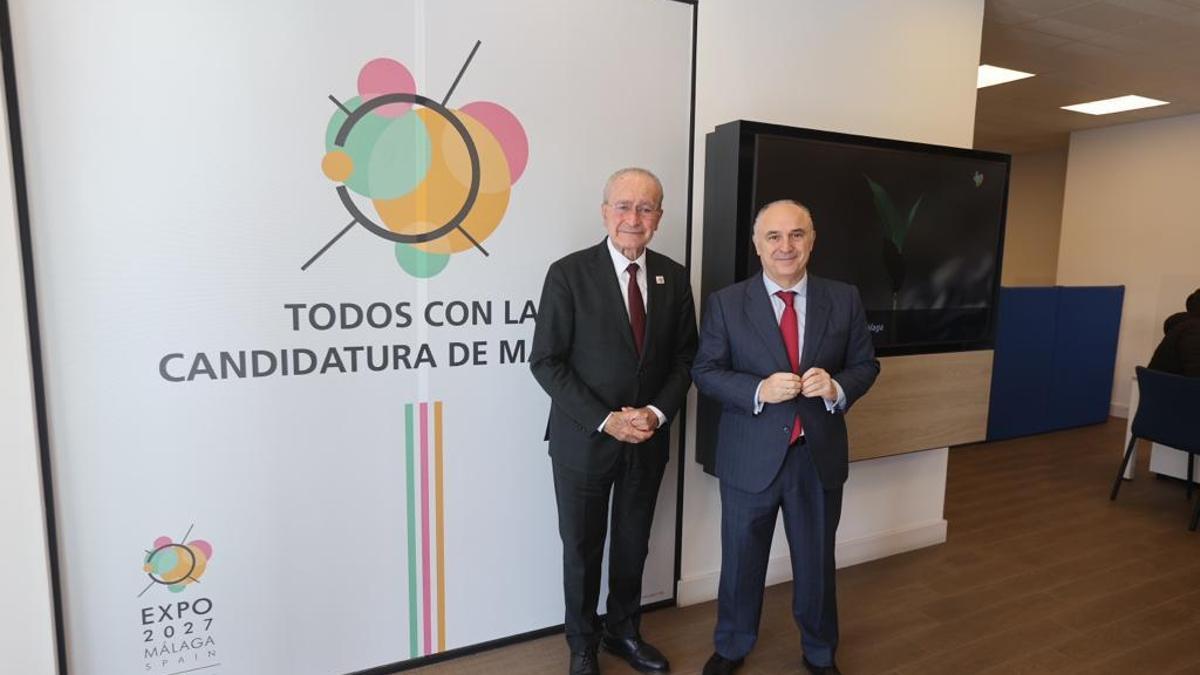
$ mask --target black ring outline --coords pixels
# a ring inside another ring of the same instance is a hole
[[[443,105],[422,95],[405,93],[391,93],[378,96],[362,104],[349,115],[340,128],[334,142],[335,147],[343,147],[353,126],[368,113],[376,108],[393,103],[411,103],[418,104],[435,111],[452,125],[465,143],[471,166],[471,182],[466,199],[457,214],[443,225],[428,232],[417,234],[406,234],[394,232],[375,223],[363,213],[352,200],[345,185],[339,185],[336,190],[345,208],[358,222],[378,236],[400,243],[421,243],[436,240],[459,228],[473,207],[480,189],[480,162],[477,148],[464,124]],[[464,233],[473,243],[473,239],[464,229]]]
[[[177,581],[168,581],[157,578],[153,573],[147,573],[147,576],[153,581],[158,584],[169,586],[178,584],[192,577],[192,573],[196,570],[196,556],[186,544],[176,543],[171,543],[154,549],[147,557],[146,563],[149,563],[155,555],[164,550],[170,548],[181,548],[187,551],[188,555],[191,559],[190,567],[187,573]]]

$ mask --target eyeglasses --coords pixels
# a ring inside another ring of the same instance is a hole
[[[659,215],[663,212],[659,206],[645,203],[636,204],[626,201],[612,203],[607,205],[620,215],[624,216],[634,212],[640,217],[651,217]]]

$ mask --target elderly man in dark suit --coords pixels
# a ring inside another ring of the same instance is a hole
[[[833,660],[838,641],[834,547],[848,465],[848,445],[844,412],[871,387],[879,370],[860,297],[855,287],[805,273],[817,234],[807,207],[786,199],[766,205],[756,217],[752,239],[764,272],[712,294],[706,301],[701,326],[700,345],[692,373],[700,392],[722,403],[715,463],[722,503],[722,559],[714,653],[704,667],[705,675],[733,674],[756,643],[769,552],[778,512],[782,510],[793,570],[793,614],[802,632],[804,668],[813,673],[838,672]]]
[[[615,172],[605,186],[601,213],[608,236],[599,244],[569,255],[551,264],[544,283],[530,357],[531,371],[552,400],[546,436],[552,461],[563,556],[566,637],[571,651],[570,674],[598,674],[597,648],[600,644],[642,672],[668,670],[668,659],[640,637],[641,583],[656,499],[669,452],[669,424],[686,398],[697,338],[694,304],[685,268],[646,247],[660,224],[663,193],[660,181],[645,169],[631,168]],[[602,631],[597,615],[604,542],[612,499],[607,614]]]

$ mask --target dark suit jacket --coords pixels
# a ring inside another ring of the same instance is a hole
[[[792,370],[761,274],[757,275],[712,294],[706,302],[701,325],[700,346],[692,372],[699,391],[722,404],[716,452],[716,476],[741,490],[756,493],[768,487],[785,459],[794,416],[798,413],[823,486],[827,489],[841,487],[848,475],[848,444],[844,414],[827,412],[823,399],[798,397],[785,403],[765,405],[761,413],[754,416],[754,395],[761,380],[773,373]],[[843,387],[847,411],[871,386],[879,371],[861,300],[855,286],[808,275],[806,319],[799,370],[801,374],[811,367],[822,367]]]
[[[608,471],[619,457],[621,443],[597,429],[608,414],[624,405],[636,407],[655,405],[667,418],[667,423],[641,447],[666,463],[669,453],[669,425],[683,402],[691,382],[689,373],[695,353],[697,338],[694,304],[687,272],[683,266],[651,250],[646,251],[647,321],[643,357],[638,357],[623,297],[626,292],[617,279],[606,239],[598,245],[568,255],[550,266],[544,283],[530,357],[532,374],[552,399],[546,434],[551,457],[565,466],[591,473]]]

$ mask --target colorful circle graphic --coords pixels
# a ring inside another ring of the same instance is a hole
[[[153,549],[146,554],[143,564],[143,570],[154,583],[167,586],[171,592],[181,592],[190,584],[199,580],[205,572],[213,551],[212,546],[205,540],[196,540],[186,543],[175,543],[170,537],[162,536],[155,540]]]
[[[362,66],[357,81],[358,96],[339,103],[327,126],[322,171],[335,184],[339,199],[354,221],[378,236],[394,243],[396,261],[405,272],[417,278],[431,278],[446,269],[451,255],[474,249],[488,255],[482,244],[497,230],[507,210],[512,187],[525,171],[529,160],[529,141],[518,117],[496,102],[476,101],[455,110],[415,91],[415,81],[403,63],[380,57]],[[375,215],[368,214],[355,196],[369,200]]]

